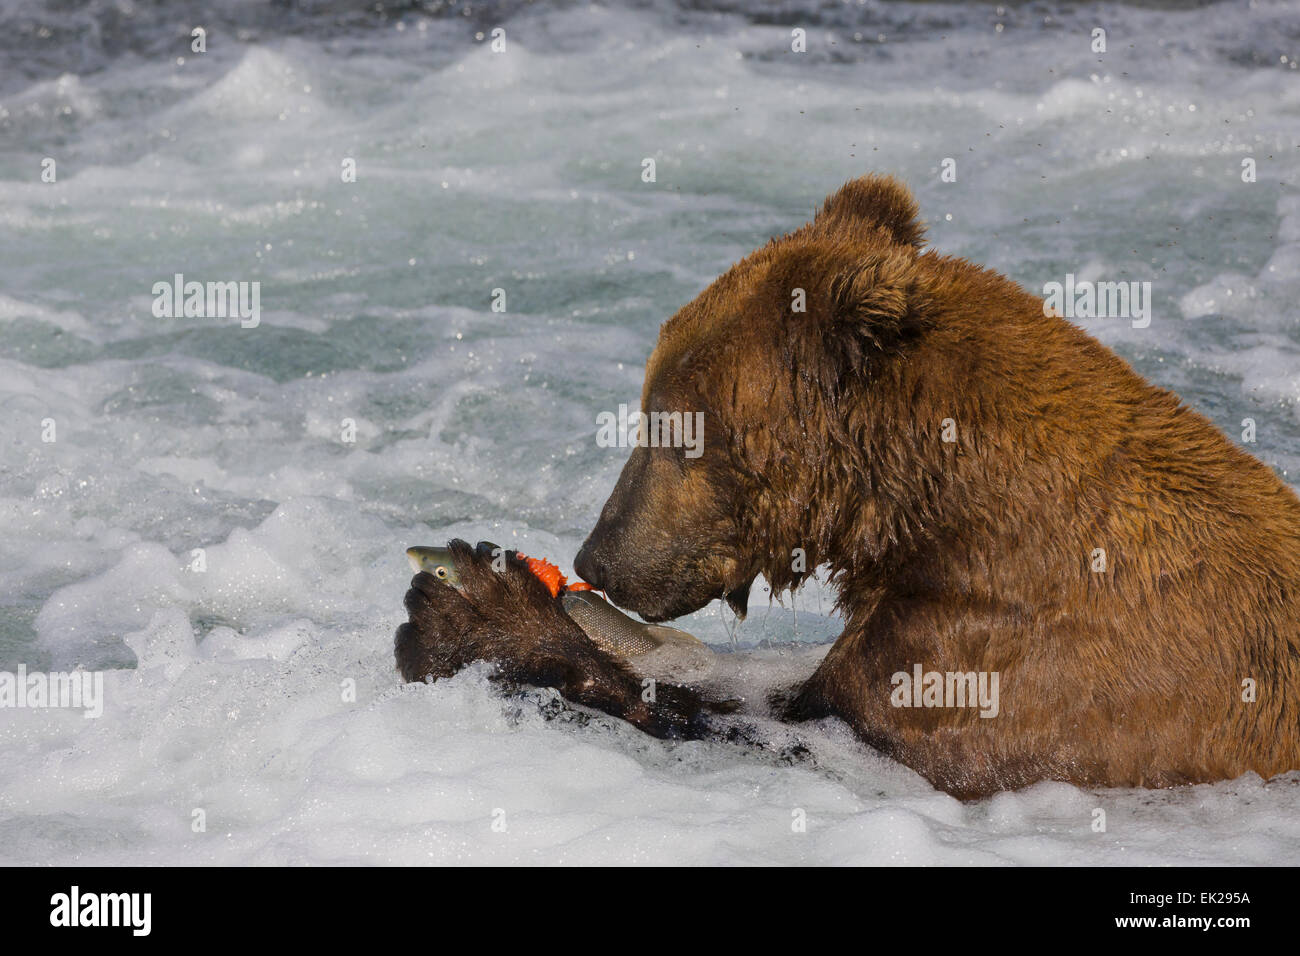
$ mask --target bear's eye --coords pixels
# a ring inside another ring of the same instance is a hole
[[[443,579],[447,577],[447,572],[446,568],[441,566],[436,569],[435,573],[438,578]]]

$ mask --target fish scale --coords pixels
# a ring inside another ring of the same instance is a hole
[[[610,652],[626,658],[642,655],[670,643],[703,646],[696,638],[684,631],[670,627],[639,622],[624,614],[592,591],[568,591],[561,596],[564,609],[594,643]]]

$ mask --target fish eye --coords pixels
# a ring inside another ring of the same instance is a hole
[[[442,566],[436,567],[435,573],[438,578],[443,579],[447,577],[448,573],[446,568]]]

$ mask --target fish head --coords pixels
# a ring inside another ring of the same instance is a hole
[[[454,587],[460,587],[460,578],[451,551],[446,548],[416,546],[407,549],[406,554],[413,570],[417,572],[427,572],[440,581]]]

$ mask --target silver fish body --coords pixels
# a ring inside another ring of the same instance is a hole
[[[670,644],[704,647],[699,640],[685,631],[670,627],[640,622],[623,613],[594,591],[565,591],[562,596],[562,602],[565,610],[591,640],[606,651],[625,658],[640,656]]]

